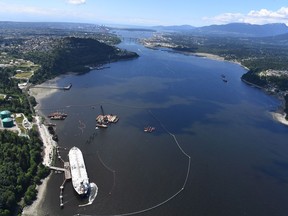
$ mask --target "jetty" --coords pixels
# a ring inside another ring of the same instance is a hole
[[[49,166],[49,170],[50,169],[55,171],[64,172],[65,180],[68,180],[72,178],[71,175],[70,166],[69,162],[64,162],[64,166],[62,169],[61,167]]]
[[[64,180],[61,186],[60,187],[60,207],[63,207],[64,205],[63,198],[63,194],[64,186],[67,180],[73,179],[72,178],[70,166],[70,163],[63,160],[59,152],[59,147],[57,147],[57,151],[58,159],[63,162],[63,167],[49,166],[47,167],[50,169],[59,172],[63,172],[64,174]]]
[[[66,90],[70,90],[72,86],[71,82],[68,86],[63,86],[65,87],[61,86],[63,87],[59,86],[47,86],[41,85],[33,86],[35,85],[29,87],[32,88],[38,88],[51,89]]]
[[[63,207],[64,205],[63,198],[63,194],[64,186],[67,180],[70,180],[72,178],[71,173],[70,166],[69,162],[64,162],[64,166],[62,169],[61,167],[49,166],[49,169],[61,172],[64,172],[64,177],[65,177],[63,182],[61,186],[60,187],[60,197],[59,195],[60,201],[60,207]]]

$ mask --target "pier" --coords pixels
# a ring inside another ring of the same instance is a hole
[[[68,86],[60,87],[62,86],[39,86],[41,85],[35,86],[30,86],[30,88],[40,88],[51,89],[66,90],[70,90],[70,89],[72,86],[71,82]]]
[[[63,168],[53,166],[49,166],[49,169],[57,171],[65,172],[65,169]]]
[[[69,162],[64,162],[64,168],[52,166],[50,166],[48,167],[52,170],[63,172],[64,172],[64,177],[65,177],[63,182],[61,186],[60,187],[60,197],[59,195],[60,201],[60,206],[63,207],[64,205],[63,198],[63,194],[64,186],[67,180],[71,179],[72,178],[70,169],[70,165]]]
[[[64,180],[61,186],[60,187],[60,197],[59,195],[60,201],[60,207],[64,207],[63,196],[64,184],[65,186],[66,181],[71,179],[72,177],[70,167],[70,163],[63,160],[61,156],[59,151],[59,147],[57,147],[57,155],[59,160],[63,162],[63,168],[61,167],[52,166],[48,166],[49,169],[61,172],[65,173],[64,174]]]
[[[49,169],[57,171],[64,172],[65,179],[68,180],[72,178],[71,175],[70,166],[69,162],[64,162],[64,168],[57,167],[53,166],[49,166]]]
[[[65,179],[67,180],[72,178],[70,169],[70,165],[69,162],[64,162],[64,169]]]

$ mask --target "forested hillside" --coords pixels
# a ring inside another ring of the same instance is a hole
[[[87,38],[65,37],[67,38],[60,39],[53,49],[47,52],[41,51],[30,51],[24,54],[22,58],[28,59],[33,62],[37,64],[41,65],[41,67],[34,75],[30,81],[33,83],[40,83],[48,79],[50,79],[67,72],[75,72],[82,73],[90,71],[90,67],[95,67],[108,62],[118,60],[131,58],[138,57],[136,53],[125,51],[127,50],[121,50],[113,46],[108,45],[100,42],[94,39]]]

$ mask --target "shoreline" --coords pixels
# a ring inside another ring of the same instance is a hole
[[[35,123],[37,126],[39,133],[41,139],[43,143],[43,147],[42,158],[43,159],[42,164],[46,166],[50,166],[53,160],[54,155],[53,154],[53,149],[56,148],[57,144],[52,138],[52,136],[49,132],[47,126],[41,123],[41,115],[37,114],[35,118]],[[30,205],[29,206],[25,206],[22,211],[22,216],[40,215],[41,210],[41,206],[43,203],[45,194],[47,189],[47,185],[49,180],[51,176],[51,172],[46,178],[42,180],[42,184],[38,185],[37,186],[36,188],[38,192],[36,200]],[[35,111],[37,111],[37,107],[41,106],[40,101],[45,98],[50,96],[58,91],[59,90],[53,89],[47,89],[35,88],[29,90],[29,95],[34,96],[37,102],[37,106],[35,107]]]
[[[43,203],[44,199],[44,196],[46,192],[47,188],[48,180],[49,182],[51,174],[49,174],[46,178],[42,180],[42,184],[41,185],[37,185],[36,189],[38,192],[36,200],[34,201],[33,202],[31,205],[27,206],[24,207],[21,215],[24,216],[41,215],[41,207]]]
[[[37,106],[35,108],[36,113],[38,113],[35,118],[38,129],[41,139],[43,143],[43,165],[47,166],[51,165],[53,158],[53,149],[57,146],[57,142],[53,141],[51,135],[48,130],[47,126],[41,123],[41,117],[38,112],[37,108],[41,107],[41,100],[51,96],[58,91],[60,91],[56,89],[32,88],[28,91],[29,95],[34,96],[37,102]],[[41,209],[42,204],[43,206],[44,197],[47,189],[47,185],[50,178],[51,174],[46,177],[46,178],[42,180],[42,184],[37,186],[36,188],[38,192],[36,200],[30,205],[24,207],[21,215],[25,216],[36,215],[40,215]],[[250,70],[244,66],[238,61],[226,60],[222,57],[217,55],[206,53],[196,53],[182,52],[180,53],[192,55],[198,57],[207,58],[213,60],[221,61],[225,61],[240,65],[242,67],[247,70]],[[285,113],[284,115],[280,113],[274,112],[270,112],[274,120],[287,126],[288,126],[288,122],[285,118]],[[251,83],[249,83],[240,79],[244,82],[252,86],[259,87]],[[54,79],[48,82],[53,82],[54,80],[59,79],[59,77]],[[265,87],[260,90],[265,92]]]
[[[240,65],[242,67],[246,70],[249,71],[249,70],[250,69],[245,66],[241,64],[242,63],[236,60],[226,60],[225,58],[215,54],[205,53],[196,53],[198,52],[194,53],[194,57],[195,56],[206,58],[213,60],[221,61],[225,61]]]
[[[223,59],[225,58],[218,55],[206,53],[202,53],[196,52],[197,53],[193,53],[191,54],[197,57],[207,58],[212,60],[225,61],[227,60]]]
[[[202,58],[207,58],[213,60],[221,61],[225,61],[240,65],[242,67],[246,70],[249,71],[249,68],[248,68],[240,63],[239,61],[225,60],[224,57],[219,56],[214,54],[204,53],[192,53],[192,55]],[[288,120],[286,120],[286,114],[284,113],[280,113],[281,109],[280,107],[277,112],[269,112],[272,116],[273,119],[279,123],[284,124],[282,125],[288,126]],[[262,91],[262,92],[267,93],[267,91],[266,89],[262,87],[247,81],[241,78],[241,81],[252,87],[257,88]],[[283,98],[276,97],[279,99],[277,100],[283,101]],[[181,53],[187,54],[187,52],[183,52]],[[271,96],[273,96],[272,94]],[[282,106],[283,108],[283,105]]]

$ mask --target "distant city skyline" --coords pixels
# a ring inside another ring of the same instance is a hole
[[[221,0],[216,1],[206,0],[197,1],[185,0],[129,0],[41,0],[0,0],[0,21],[17,21],[40,22],[80,22],[110,25],[116,24],[144,26],[167,25],[182,25],[203,26],[214,24],[225,24],[235,22],[241,22],[255,24],[280,23],[284,23],[288,26],[288,4],[287,0],[267,0],[257,1],[245,0],[241,1]]]

